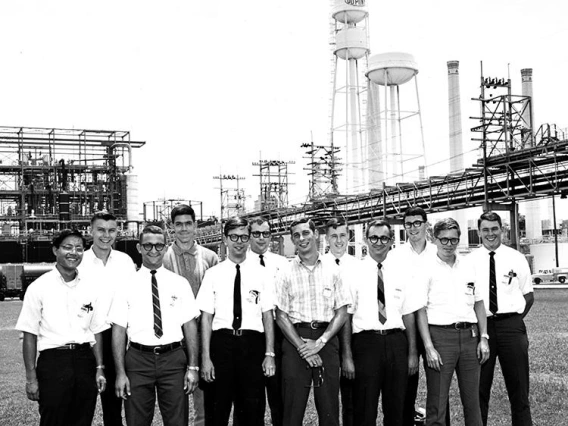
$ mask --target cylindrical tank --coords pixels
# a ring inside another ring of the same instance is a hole
[[[59,219],[62,221],[69,221],[70,219],[69,201],[70,199],[69,194],[65,192],[61,192],[59,195]]]
[[[139,211],[138,194],[138,180],[137,175],[130,172],[126,173],[126,184],[127,188],[126,193],[127,213],[128,227],[129,231],[132,231],[133,235],[137,232],[137,223],[140,219]]]
[[[336,48],[334,52],[338,57],[345,60],[354,59],[360,59],[366,55],[369,51],[368,39],[366,31],[364,28],[352,27],[348,27],[337,32],[336,37]]]
[[[368,12],[365,0],[335,0],[331,15],[336,21],[348,24],[355,24],[363,20],[368,14]]]
[[[390,52],[381,54],[374,55],[369,58],[369,63],[366,75],[370,80],[377,84],[385,86],[388,85],[401,85],[412,79],[418,72],[418,66],[411,54],[399,52]]]

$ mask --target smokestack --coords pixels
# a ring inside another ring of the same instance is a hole
[[[447,62],[448,72],[449,127],[450,157],[450,172],[460,171],[464,169],[462,135],[461,112],[459,76],[459,61],[454,60]]]
[[[521,70],[522,84],[522,97],[530,97],[530,108],[525,108],[524,112],[522,116],[523,120],[527,123],[528,128],[523,136],[524,146],[534,146],[534,109],[533,96],[532,73],[532,68],[526,68]]]

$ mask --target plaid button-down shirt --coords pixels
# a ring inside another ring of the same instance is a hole
[[[278,271],[276,286],[276,304],[278,308],[287,313],[292,323],[318,321],[330,321],[335,314],[335,310],[352,303],[351,295],[348,288],[344,285],[341,279],[339,268],[334,262],[327,262],[320,254],[315,266],[311,268],[305,265],[298,256],[290,262],[289,266]]]

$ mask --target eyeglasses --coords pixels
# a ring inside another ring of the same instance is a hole
[[[311,367],[307,366],[306,368],[311,368],[312,376],[312,380],[310,384],[311,385],[306,385],[305,387],[309,388],[313,387],[314,388],[318,388],[322,386],[324,381],[324,366],[316,367]]]
[[[373,244],[377,244],[380,240],[380,243],[384,245],[388,244],[391,240],[391,238],[386,236],[377,236],[373,235],[367,238]]]
[[[258,238],[262,235],[263,238],[268,238],[271,236],[271,232],[269,231],[264,231],[262,232],[258,231],[255,231],[251,232],[252,237],[257,238]]]
[[[458,238],[438,238],[438,239],[442,245],[448,245],[450,242],[451,244],[452,245],[456,245],[459,243],[460,239]]]
[[[245,243],[249,241],[250,237],[248,234],[244,234],[240,235],[236,234],[231,234],[227,236],[232,242],[236,242],[240,240],[241,242]]]
[[[80,246],[76,246],[68,244],[64,245],[61,245],[60,247],[63,251],[70,252],[75,251],[78,253],[83,253],[84,251],[84,247]]]
[[[145,244],[141,244],[141,245],[144,249],[145,250],[149,252],[150,252],[154,247],[156,251],[160,252],[164,249],[166,245],[163,243],[151,244],[153,243],[143,243]]]
[[[418,221],[410,222],[405,222],[404,225],[405,229],[410,229],[413,227],[415,228],[419,228],[421,225],[425,223],[425,221],[416,220]]]

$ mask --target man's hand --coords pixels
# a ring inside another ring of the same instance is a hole
[[[300,346],[297,349],[301,357],[306,360],[309,357],[315,355],[322,349],[324,345],[321,341],[317,341],[310,339],[303,339],[304,343]]]
[[[429,347],[426,347],[426,358],[428,367],[433,369],[439,372],[440,370],[440,366],[443,365],[442,359],[438,352],[437,352],[433,346]]]
[[[276,369],[274,357],[270,356],[265,356],[262,366],[264,374],[267,377],[271,377],[275,375]]]
[[[344,356],[342,360],[341,370],[342,374],[342,376],[352,381],[355,377],[355,370],[354,363],[352,357],[346,357]]]
[[[201,373],[201,377],[207,382],[209,383],[214,381],[215,379],[215,373],[214,366],[210,358],[208,358],[202,357]]]
[[[104,372],[102,368],[97,368],[96,377],[96,381],[97,387],[99,394],[105,391],[107,382],[106,379]]]
[[[33,401],[38,401],[39,399],[39,387],[37,378],[26,382],[26,392],[27,398]]]
[[[127,375],[123,373],[124,374],[117,374],[115,385],[115,392],[116,396],[125,400],[131,395],[130,387],[130,383]]]
[[[480,359],[480,364],[481,364],[485,363],[488,359],[490,355],[490,352],[489,345],[486,338],[481,338],[479,344],[478,342],[477,350],[477,354],[479,361]]]
[[[199,375],[197,371],[195,370],[190,370],[188,369],[185,375],[184,380],[184,390],[186,394],[190,394],[194,392],[198,385],[199,379]]]
[[[318,354],[308,357],[304,360],[308,363],[309,367],[321,367],[323,364],[323,362],[321,358]]]
[[[417,354],[409,354],[408,359],[408,375],[410,376],[414,375],[418,373],[419,363]]]

